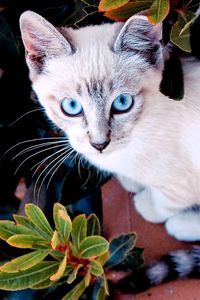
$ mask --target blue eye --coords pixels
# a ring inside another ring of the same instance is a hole
[[[134,103],[134,100],[132,96],[128,94],[120,94],[113,102],[111,108],[112,113],[117,114],[128,112],[130,110]]]
[[[61,103],[61,107],[64,113],[70,116],[72,116],[72,117],[81,115],[83,112],[83,108],[81,104],[79,102],[72,98],[64,98]]]

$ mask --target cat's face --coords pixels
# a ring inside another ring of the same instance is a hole
[[[27,60],[34,89],[38,96],[39,100],[44,107],[50,119],[68,135],[72,147],[77,151],[83,154],[88,158],[105,155],[126,146],[129,142],[135,125],[139,122],[145,105],[145,96],[151,88],[150,83],[154,81],[154,87],[158,89],[162,65],[161,50],[159,39],[160,27],[152,27],[144,17],[134,17],[125,24],[119,23],[87,27],[79,30],[63,29],[59,32],[41,17],[31,12],[25,12],[21,18],[21,27],[23,39],[27,53]]]

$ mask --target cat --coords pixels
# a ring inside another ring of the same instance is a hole
[[[95,26],[89,26],[75,30],[71,28],[56,28],[42,17],[30,10],[21,14],[20,23],[22,38],[26,52],[26,59],[33,88],[48,117],[68,136],[71,146],[87,160],[101,170],[105,170],[113,173],[127,190],[134,193],[134,201],[137,211],[148,221],[155,223],[165,223],[166,231],[178,240],[189,241],[200,240],[200,214],[198,209],[200,202],[200,102],[199,98],[200,92],[199,78],[200,72],[200,62],[186,58],[182,58],[182,66],[184,74],[184,99],[178,102],[168,98],[161,93],[159,88],[162,76],[166,54],[161,42],[162,30],[161,24],[153,26],[144,15],[134,15],[124,23],[120,22]]]

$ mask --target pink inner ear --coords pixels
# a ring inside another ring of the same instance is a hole
[[[27,52],[31,54],[32,55],[37,55],[39,51],[35,48],[31,42],[27,41],[26,42],[26,48]]]

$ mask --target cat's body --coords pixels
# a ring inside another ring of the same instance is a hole
[[[41,17],[31,12],[26,12],[21,19],[22,35],[27,53],[27,60],[34,89],[49,118],[68,135],[70,143],[74,149],[99,168],[114,173],[125,187],[132,192],[136,192],[135,203],[137,210],[142,214],[144,218],[152,222],[166,222],[167,231],[178,239],[189,240],[200,240],[200,219],[198,214],[192,210],[184,211],[200,203],[200,103],[199,99],[200,93],[199,77],[200,73],[200,62],[182,59],[183,66],[185,90],[183,100],[179,102],[174,101],[163,95],[159,90],[164,62],[162,46],[159,41],[161,34],[160,25],[154,26],[150,25],[144,16],[135,16],[128,20],[124,26],[120,23],[91,26],[75,30],[68,28],[63,28],[58,31]],[[75,109],[79,109],[78,114],[72,115],[63,110]],[[124,103],[130,105],[127,110],[123,108]]]
[[[27,53],[27,63],[29,67],[33,88],[50,119],[68,135],[71,146],[93,164],[100,169],[114,173],[127,190],[136,193],[134,197],[136,207],[139,212],[146,220],[157,223],[165,221],[167,231],[177,239],[191,241],[200,240],[200,212],[196,208],[200,203],[200,98],[200,86],[199,82],[200,70],[200,62],[185,58],[181,59],[184,75],[184,100],[177,102],[170,99],[162,94],[159,89],[164,63],[163,50],[159,41],[161,34],[160,25],[154,26],[150,25],[144,16],[134,16],[125,23],[106,24],[99,26],[92,26],[76,30],[65,28],[57,30],[41,17],[32,12],[25,12],[21,18],[21,27],[23,39]]]

